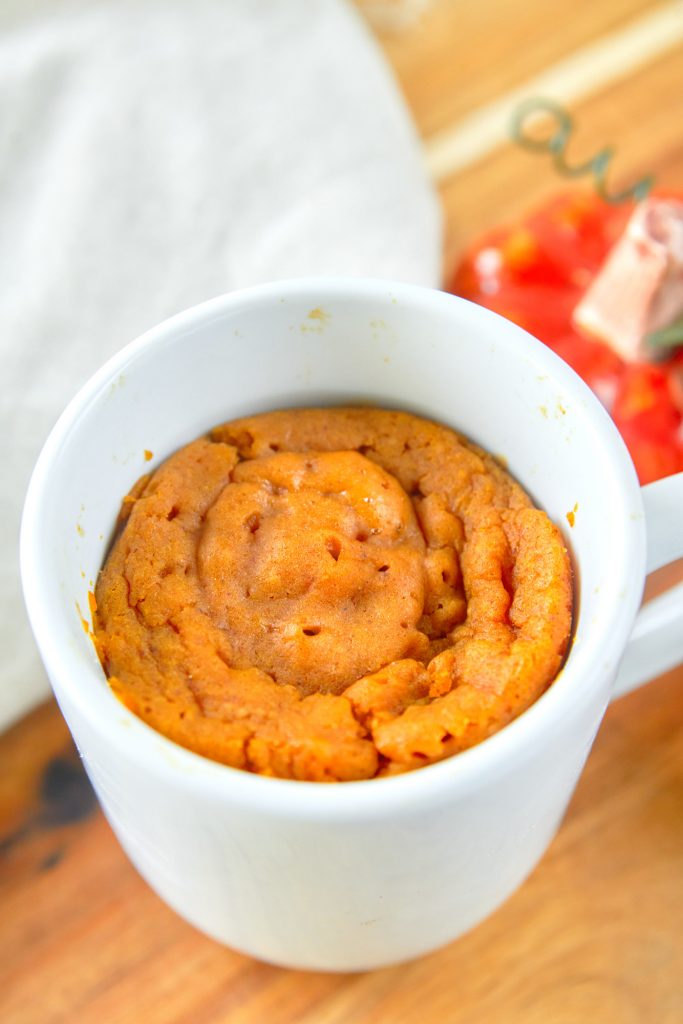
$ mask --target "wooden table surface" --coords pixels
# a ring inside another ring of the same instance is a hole
[[[166,908],[129,865],[99,811],[55,704],[45,704],[0,739],[0,1020],[9,1024],[225,1024],[490,1024],[679,1024],[683,1019],[683,667],[611,706],[564,824],[537,871],[500,911],[470,934],[437,953],[399,968],[346,976],[289,972],[255,962],[205,939]],[[446,265],[450,268],[477,231],[514,216],[559,187],[548,159],[516,149],[505,137],[510,114],[520,97],[544,94],[568,105],[577,123],[571,154],[584,160],[609,141],[618,146],[610,176],[618,188],[651,171],[663,185],[683,187],[683,4],[631,0],[524,0],[358,1],[395,70],[424,141],[426,157],[442,197],[446,221]]]

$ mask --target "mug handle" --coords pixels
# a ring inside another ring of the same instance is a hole
[[[639,612],[618,673],[612,698],[621,696],[683,662],[683,580],[643,606]],[[642,487],[642,494],[645,514],[647,537],[646,572],[649,573],[683,556],[683,472]]]

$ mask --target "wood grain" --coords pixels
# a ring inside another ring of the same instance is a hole
[[[97,807],[56,705],[50,701],[0,739],[0,1020],[13,1024],[417,1024],[680,1024],[683,1014],[683,667],[611,706],[566,819],[541,865],[505,906],[484,924],[442,951],[400,968],[348,976],[288,972],[255,962],[202,937],[165,907],[131,868]],[[576,48],[653,7],[647,0],[510,4],[500,0],[436,0],[412,30],[380,37],[424,136],[442,129],[478,105],[504,93]],[[683,187],[683,49],[676,50],[575,106],[577,129],[572,151],[578,160],[609,140],[619,147],[613,170],[615,186],[653,170],[662,185]],[[514,217],[561,185],[546,160],[505,145],[442,186],[450,265],[479,231]]]
[[[263,965],[221,947],[192,930],[161,903],[130,866],[93,802],[56,706],[48,703],[0,740],[4,775],[22,781],[25,811],[18,816],[15,801],[3,793],[0,816],[4,853],[0,884],[0,1019],[15,1024],[130,1024],[141,1020],[148,1024],[344,1024],[348,1022],[406,1024],[504,1021],[508,1024],[676,1024],[683,1020],[683,944],[680,931],[683,885],[683,669],[618,702],[609,711],[564,825],[539,868],[513,898],[482,926],[440,952],[401,967],[351,976],[298,973]],[[57,761],[73,769],[69,788],[41,796],[41,785]]]
[[[380,39],[422,135],[428,137],[556,63],[578,48],[657,8],[650,0],[599,0],[589,3],[578,3],[574,0],[525,0],[524,4],[497,0],[478,0],[475,4],[462,0],[433,0],[414,26],[403,32],[380,32]]]
[[[607,144],[613,144],[617,149],[608,173],[611,187],[621,189],[652,172],[659,187],[683,190],[683,46],[656,62],[571,109],[576,125],[567,156],[572,162],[581,163]],[[495,225],[510,221],[563,187],[590,187],[590,181],[570,183],[558,176],[548,156],[528,153],[511,142],[443,184],[440,191],[445,212],[447,265],[449,271],[468,245],[481,232]]]

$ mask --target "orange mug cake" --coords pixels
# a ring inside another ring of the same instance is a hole
[[[362,780],[422,767],[473,746],[514,719],[544,692],[560,670],[571,633],[572,581],[568,554],[560,531],[492,456],[449,428],[404,412],[352,407],[279,411],[228,422],[176,452],[124,499],[117,536],[96,584],[94,626],[96,648],[112,689],[127,707],[166,737],[208,758],[263,775],[313,781]]]

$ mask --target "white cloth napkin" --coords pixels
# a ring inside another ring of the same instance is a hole
[[[396,85],[361,18],[341,0],[42,0],[5,0],[0,13],[0,350],[2,354],[1,421],[5,440],[0,520],[2,535],[0,726],[10,722],[49,691],[26,621],[18,578],[17,540],[21,506],[32,466],[51,425],[75,391],[107,357],[146,328],[178,310],[222,292],[267,279],[326,273],[382,276],[436,285],[440,278],[441,242],[438,203],[423,168],[419,144]]]

